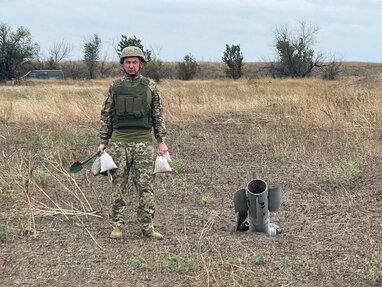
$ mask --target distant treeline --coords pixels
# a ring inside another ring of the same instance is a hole
[[[343,62],[341,66],[340,76],[367,76],[375,74],[382,73],[382,63],[352,62]],[[198,62],[197,70],[194,79],[217,79],[226,77],[226,65],[222,62]],[[263,62],[249,62],[247,63],[243,63],[243,78],[272,77],[271,63]],[[83,61],[62,61],[60,64],[60,69],[62,69],[66,78],[79,79],[84,79],[88,77],[88,71],[86,66]],[[98,78],[113,77],[119,77],[124,74],[121,67],[118,62],[104,62],[100,64],[96,74]],[[159,72],[159,79],[178,79],[178,62],[163,62]],[[31,70],[43,69],[44,65],[41,63],[30,63],[23,67],[22,75]],[[320,67],[313,71],[312,76],[320,77],[321,73]],[[145,74],[145,69],[143,69],[142,74]]]

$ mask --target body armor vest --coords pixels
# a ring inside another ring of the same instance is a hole
[[[148,78],[142,77],[136,84],[128,81],[120,80],[115,81],[113,87],[114,100],[112,104],[112,124],[114,129],[122,130],[125,129],[152,129],[152,112],[151,107],[152,97],[151,92],[148,86],[149,82]]]

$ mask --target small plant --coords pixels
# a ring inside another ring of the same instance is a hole
[[[202,204],[208,204],[213,202],[214,201],[214,197],[213,194],[209,193],[202,195],[201,200]]]
[[[125,261],[125,266],[135,267],[144,268],[149,268],[153,265],[149,262],[136,257],[132,257]]]
[[[48,184],[50,179],[50,175],[44,171],[40,169],[36,169],[33,173],[33,180],[38,186],[42,188],[46,188]]]
[[[84,248],[80,247],[74,247],[73,250],[74,252],[79,253],[83,252],[86,250]]]
[[[173,159],[172,166],[171,164],[173,170],[177,173],[192,172],[196,172],[200,170],[199,166],[195,165],[189,164],[185,162],[181,159],[175,159],[174,161]]]
[[[382,254],[379,252],[375,252],[372,256],[370,260],[365,260],[364,264],[364,268],[362,270],[363,275],[369,280],[373,281],[377,283],[382,283]]]
[[[286,264],[290,263],[291,260],[290,257],[286,256],[281,258],[280,259],[279,261],[284,264]]]
[[[344,183],[349,181],[356,177],[360,170],[355,162],[351,161],[340,161],[338,165],[333,167],[330,167],[324,170],[318,175],[319,179],[329,182],[338,183]]]
[[[264,262],[264,257],[263,252],[258,251],[260,252],[255,252],[251,257],[251,259],[252,263],[256,265],[261,264]]]
[[[254,132],[254,138],[255,144],[264,146],[268,145],[269,140],[270,136],[270,133],[268,129],[263,127],[257,127]]]
[[[232,266],[233,265],[237,265],[237,260],[235,258],[229,257],[229,259],[228,257],[226,261],[227,263],[227,264]]]
[[[50,276],[56,276],[58,275],[58,271],[55,269],[45,269],[45,273]]]
[[[163,266],[172,270],[183,273],[184,272],[188,272],[193,271],[197,269],[197,265],[196,264],[184,259],[184,258],[178,255],[168,255],[162,259],[162,262]]]
[[[7,241],[9,234],[8,236],[8,231],[6,227],[5,226],[1,226],[0,224],[0,242],[6,242],[6,239]]]
[[[1,124],[5,124],[8,123],[8,119],[5,117],[0,116],[0,122]]]
[[[273,152],[268,153],[270,157],[278,161],[283,163],[287,162],[289,156],[289,152],[285,150],[279,149],[281,150],[276,150]]]

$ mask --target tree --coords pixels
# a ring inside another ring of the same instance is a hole
[[[154,79],[157,83],[160,81],[161,75],[161,71],[163,64],[164,63],[160,60],[160,56],[161,48],[157,47],[151,47],[150,52],[150,61],[149,61],[144,65],[142,70],[142,74],[144,74],[148,77]],[[147,57],[146,54],[145,57]]]
[[[100,56],[101,40],[97,34],[94,34],[92,39],[91,39],[87,42],[85,42],[84,47],[84,61],[86,65],[88,70],[88,74],[90,79],[94,79],[96,77],[95,72],[98,65],[98,61]]]
[[[99,71],[102,78],[104,77],[112,70],[118,65],[114,62],[107,61],[107,60],[109,57],[108,53],[105,52],[103,56],[102,55],[102,59],[99,63],[100,68]]]
[[[241,51],[240,50],[240,46],[238,45],[234,45],[228,46],[230,45],[226,44],[226,49],[222,58],[223,62],[227,65],[226,74],[229,77],[234,79],[238,79],[242,76],[243,72],[242,70],[243,66],[243,55]]]
[[[148,50],[144,50],[144,48],[142,44],[140,39],[138,39],[134,34],[133,38],[129,38],[125,35],[121,35],[121,39],[118,45],[118,47],[117,52],[119,56],[124,47],[131,46],[136,46],[140,48],[143,52],[145,56],[146,60],[146,62],[150,62],[152,60],[151,53],[152,55],[152,51]]]
[[[310,74],[314,67],[322,67],[323,55],[320,53],[315,53],[313,47],[316,42],[316,36],[318,32],[318,27],[302,21],[297,31],[293,32],[289,31],[289,29],[286,25],[276,28],[274,39],[278,58],[272,69],[273,76],[302,77],[304,77]]]
[[[191,80],[195,75],[196,74],[198,65],[196,59],[190,54],[189,54],[184,57],[183,62],[178,63],[177,68],[178,75],[179,79],[186,80]]]
[[[50,55],[47,62],[47,68],[50,69],[59,69],[59,63],[64,59],[69,56],[73,49],[73,46],[64,40],[60,41],[62,42],[56,42],[50,47],[49,52]]]
[[[39,47],[37,44],[32,42],[31,34],[28,30],[23,28],[19,28],[14,32],[12,32],[9,26],[4,23],[0,23],[0,81],[9,80],[19,76],[19,71],[22,65],[29,61],[30,61],[38,55]]]

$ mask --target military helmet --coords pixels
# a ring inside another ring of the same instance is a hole
[[[140,57],[143,62],[147,62],[146,61],[143,51],[138,47],[136,46],[128,46],[122,49],[120,56],[120,62],[122,65],[124,57]]]

